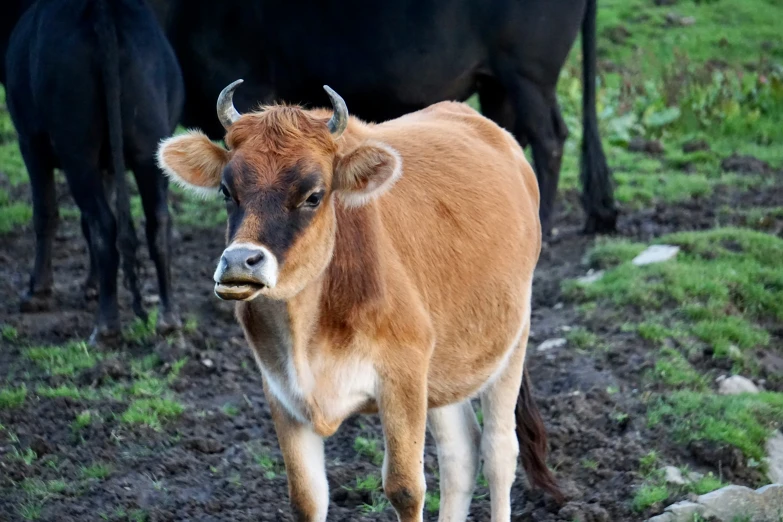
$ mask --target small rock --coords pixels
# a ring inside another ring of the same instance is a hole
[[[664,469],[665,479],[667,483],[678,485],[685,485],[686,481],[681,472],[677,467],[671,466],[666,466]]]
[[[750,380],[744,377],[736,375],[720,380],[718,393],[726,395],[733,395],[743,393],[758,393],[759,391],[758,387]]]
[[[678,246],[666,245],[652,245],[635,257],[632,261],[634,265],[639,266],[666,261],[676,256],[680,249]]]
[[[551,349],[558,348],[565,346],[568,341],[564,338],[553,338],[544,341],[540,343],[536,349],[537,352],[542,352],[547,351]]]
[[[694,17],[690,16],[686,16],[688,17],[681,17],[679,21],[680,25],[685,27],[694,25],[696,21]]]
[[[39,457],[46,455],[52,452],[52,448],[50,444],[45,440],[39,436],[34,436],[30,443],[30,447],[36,454]]]
[[[558,310],[563,309],[564,305],[562,302],[557,302],[553,307],[553,309]]]
[[[678,14],[673,12],[669,12],[666,16],[666,24],[671,27],[672,26],[680,26],[685,27],[694,25],[696,21],[694,17],[688,16],[683,17]]]
[[[214,366],[214,362],[211,359],[207,358],[208,359],[204,359],[201,361],[204,366],[208,368],[212,368]]]
[[[627,148],[631,152],[654,154],[660,154],[664,152],[664,148],[662,144],[659,140],[648,140],[637,136],[630,141]]]
[[[569,503],[559,510],[558,515],[561,519],[564,519],[576,522],[586,522],[586,517],[584,512],[580,508],[580,506],[574,503]]]
[[[210,454],[219,453],[224,450],[223,444],[218,440],[210,438],[194,438],[188,440],[185,444],[187,448],[203,453]]]
[[[768,520],[757,516],[766,511],[755,491],[743,486],[731,485],[698,497],[697,501],[705,507],[703,515],[709,517],[714,517],[722,521],[731,521],[741,516],[748,517],[752,520]]]
[[[772,482],[783,484],[783,434],[779,431],[768,439],[766,446],[767,459],[768,469],[769,467],[768,476]]]
[[[159,304],[160,300],[159,296],[155,294],[151,294],[149,295],[145,295],[143,298],[144,303],[147,305],[155,305]]]
[[[572,327],[567,325],[562,325],[560,328],[561,331],[566,332],[570,332],[572,329]]]
[[[754,174],[752,173],[762,174],[768,172],[770,168],[768,163],[751,156],[741,156],[735,154],[724,159],[721,163],[721,169],[728,172],[749,173]]]
[[[599,280],[603,277],[605,272],[601,270],[596,271],[591,268],[587,273],[587,274],[583,276],[578,278],[577,281],[582,284],[590,284],[595,282]]]
[[[681,501],[666,508],[665,513],[669,513],[671,516],[670,520],[673,522],[687,521],[689,522],[693,520],[697,514],[701,514],[704,510],[704,506],[694,502],[686,501]]]
[[[710,146],[706,141],[702,139],[694,139],[687,142],[683,144],[682,149],[684,153],[690,153],[698,151],[710,151]]]

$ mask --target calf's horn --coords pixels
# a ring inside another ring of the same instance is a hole
[[[224,88],[219,95],[217,102],[217,114],[221,123],[226,130],[242,116],[236,109],[233,104],[233,95],[235,90],[239,84],[243,83],[243,79],[238,79]]]
[[[327,85],[322,86],[330,98],[334,111],[333,115],[327,124],[330,132],[335,139],[340,137],[346,128],[348,123],[348,112],[347,107],[343,98]]]

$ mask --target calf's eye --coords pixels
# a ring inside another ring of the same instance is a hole
[[[307,197],[303,204],[304,207],[315,208],[319,206],[322,200],[324,194],[322,190],[311,194]]]

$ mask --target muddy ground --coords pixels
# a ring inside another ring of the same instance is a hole
[[[81,287],[87,268],[86,248],[76,219],[61,222],[56,243],[55,271],[57,302],[53,312],[20,314],[18,297],[26,285],[34,250],[30,229],[4,236],[0,245],[0,324],[10,324],[19,331],[20,341],[1,340],[0,367],[13,384],[27,383],[28,395],[22,408],[0,411],[0,422],[7,429],[0,433],[0,521],[21,520],[20,507],[28,503],[30,494],[17,486],[24,478],[64,479],[67,487],[40,504],[39,521],[106,520],[292,521],[287,502],[286,480],[259,376],[233,316],[232,306],[215,298],[210,277],[223,246],[223,228],[206,231],[179,226],[174,247],[176,295],[184,315],[197,318],[197,328],[184,334],[184,342],[169,342],[160,338],[144,343],[125,342],[118,359],[109,357],[95,367],[76,374],[75,384],[88,387],[131,379],[128,359],[158,353],[161,371],[185,355],[189,359],[172,387],[186,411],[177,419],[163,423],[162,432],[122,424],[118,418],[128,404],[117,400],[38,399],[33,391],[38,384],[57,386],[64,378],[46,376],[20,355],[25,346],[56,344],[89,336],[95,304],[84,300]],[[550,437],[550,462],[569,500],[563,507],[538,491],[528,491],[521,468],[513,492],[513,521],[610,521],[643,520],[650,514],[633,512],[630,501],[639,482],[639,459],[654,447],[671,463],[686,464],[697,470],[720,472],[725,479],[752,486],[758,476],[733,467],[731,455],[717,455],[708,448],[683,448],[667,441],[665,429],[647,429],[643,397],[647,392],[642,374],[651,364],[650,348],[617,326],[589,325],[611,351],[578,350],[570,346],[537,352],[536,345],[581,324],[576,307],[561,297],[560,282],[586,273],[583,255],[594,239],[579,235],[580,210],[560,214],[556,238],[543,250],[535,278],[533,320],[528,359],[535,390]],[[742,224],[742,208],[778,205],[783,190],[778,186],[748,192],[720,187],[711,197],[622,215],[620,234],[645,241],[670,231],[711,228],[719,224]],[[391,508],[368,514],[363,506],[379,500],[348,489],[358,477],[380,473],[371,456],[355,451],[355,438],[382,439],[376,416],[350,418],[326,444],[331,500],[329,520],[397,520]],[[477,487],[470,518],[477,521],[489,520],[489,503],[486,486]],[[75,434],[72,423],[76,415],[87,408],[100,412],[100,420]],[[106,478],[85,480],[81,468],[97,461],[112,464]],[[429,439],[426,460],[428,490],[437,491],[435,450]],[[145,295],[155,294],[154,271],[144,251]],[[8,457],[15,448],[33,448],[38,457],[29,463]],[[579,209],[577,194],[565,194],[571,208]],[[126,323],[130,320],[128,295],[122,299]],[[437,520],[437,513],[427,512],[428,520]],[[19,440],[7,438],[11,430]],[[719,211],[729,205],[733,212]]]

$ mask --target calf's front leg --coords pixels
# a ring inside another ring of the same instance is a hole
[[[426,369],[424,375],[420,371],[424,364],[415,371],[404,372],[383,376],[379,392],[379,410],[384,433],[385,449],[383,468],[383,480],[384,492],[395,510],[400,522],[421,522],[426,485],[424,476],[423,463],[427,410]],[[414,368],[418,365],[410,364]]]
[[[311,427],[300,422],[292,417],[284,407],[265,386],[265,390],[279,444],[283,457],[287,476],[290,502],[294,518],[298,522],[326,522],[329,502],[329,491],[325,468],[323,439],[313,431]]]

